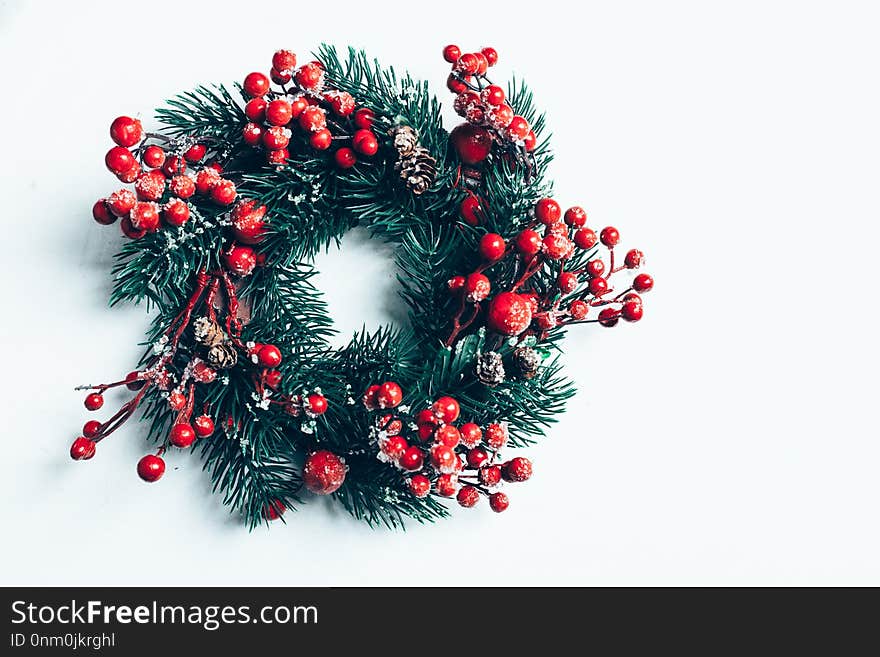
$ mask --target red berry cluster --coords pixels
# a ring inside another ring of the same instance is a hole
[[[526,332],[542,336],[550,329],[565,324],[595,321],[605,326],[614,326],[621,318],[631,322],[639,321],[644,313],[640,294],[653,288],[653,279],[646,273],[637,274],[628,288],[616,294],[609,282],[611,276],[625,270],[633,270],[642,266],[645,256],[635,248],[626,253],[623,264],[616,264],[616,250],[621,236],[615,227],[605,227],[598,234],[586,226],[587,214],[581,207],[572,207],[564,212],[554,199],[544,198],[535,203],[533,221],[508,243],[501,235],[490,233],[483,234],[478,249],[482,263],[470,274],[455,276],[448,283],[449,291],[461,298],[460,308],[453,321],[453,332],[446,344],[451,344],[460,332],[478,319],[480,306],[493,293],[492,282],[483,272],[507,258],[517,258],[519,275],[489,300],[485,315],[485,326],[500,335],[517,336]],[[583,268],[566,270],[566,263],[578,250],[589,251],[602,245],[608,252],[608,264],[600,257],[592,257]],[[540,293],[529,281],[549,263],[555,276],[554,285]],[[589,309],[600,308],[597,320],[588,320]],[[475,197],[470,195],[464,199],[463,206]]]
[[[448,88],[456,95],[454,106],[456,113],[465,118],[468,122],[455,128],[450,137],[462,162],[468,165],[478,164],[488,156],[494,142],[513,144],[530,153],[537,147],[536,135],[525,118],[517,114],[507,101],[504,90],[499,86],[492,83],[486,75],[488,68],[497,63],[498,55],[494,48],[487,47],[478,52],[462,54],[459,46],[449,45],[443,49],[443,58],[452,65],[452,71],[447,81]]]
[[[123,234],[132,239],[138,239],[149,233],[156,232],[163,225],[177,227],[184,225],[190,218],[191,208],[188,200],[196,194],[204,195],[219,206],[228,206],[234,202],[237,194],[235,184],[221,177],[221,168],[216,162],[196,172],[188,171],[188,166],[202,162],[208,152],[206,144],[195,143],[189,138],[171,139],[162,135],[145,133],[139,120],[122,115],[111,123],[110,134],[116,145],[105,155],[105,164],[122,182],[133,183],[134,191],[121,189],[93,204],[93,217],[99,224],[108,225],[119,219]]]
[[[461,506],[474,507],[482,495],[487,496],[492,511],[501,512],[507,509],[509,502],[505,494],[494,489],[502,482],[520,482],[528,479],[532,472],[531,462],[521,456],[502,463],[501,451],[509,439],[505,423],[491,423],[482,428],[474,422],[459,423],[461,411],[458,401],[449,396],[440,397],[429,407],[411,415],[410,409],[401,406],[404,391],[394,381],[368,387],[363,399],[365,407],[375,415],[372,429],[377,448],[377,458],[407,473],[406,485],[410,493],[419,498],[425,497],[433,491],[442,497],[455,497]]]
[[[356,108],[355,100],[348,92],[326,89],[324,69],[320,62],[312,61],[298,67],[296,55],[288,50],[279,50],[273,55],[270,76],[255,71],[247,75],[243,84],[244,92],[251,97],[244,108],[249,121],[243,129],[242,137],[247,144],[265,149],[268,163],[281,165],[289,158],[294,138],[316,150],[323,151],[330,149],[334,142],[350,144],[335,149],[334,156],[337,165],[344,169],[354,167],[359,156],[374,156],[379,148],[378,139],[372,129],[374,113],[366,108]],[[270,82],[280,87],[274,90]]]

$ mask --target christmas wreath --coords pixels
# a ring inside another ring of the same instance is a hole
[[[574,393],[555,356],[568,325],[594,323],[608,327],[642,318],[642,294],[653,287],[636,249],[618,258],[619,231],[609,226],[595,233],[580,206],[564,210],[552,197],[546,174],[551,154],[527,86],[513,82],[506,91],[489,80],[486,72],[498,59],[494,48],[463,54],[455,45],[444,48],[455,111],[467,120],[449,133],[442,126],[440,105],[425,83],[401,76],[351,49],[344,57],[325,45],[314,60],[301,65],[289,50],[274,53],[270,74],[251,73],[232,91],[224,86],[201,87],[172,99],[156,113],[162,130],[146,133],[139,120],[123,116],[112,121],[106,167],[134,190],[120,189],[95,203],[92,216],[101,224],[119,223],[128,240],[116,256],[110,305],[140,301],[155,312],[142,358],[136,370],[112,383],[82,386],[88,411],[102,409],[108,389],[128,388],[128,397],[108,419],[88,421],[70,448],[73,459],[85,460],[133,414],[140,412],[158,449],[138,461],[137,474],[152,483],[165,474],[164,453],[173,447],[199,452],[217,493],[252,526],[281,517],[310,493],[334,496],[351,514],[372,524],[400,526],[406,517],[428,522],[448,514],[444,497],[471,508],[485,495],[492,510],[502,512],[510,503],[501,486],[529,479],[533,467],[526,457],[501,457],[506,448],[528,446],[551,423]],[[366,226],[374,236],[395,243],[400,293],[410,309],[409,326],[357,333],[345,349],[331,349],[332,319],[313,282],[312,257],[355,226]]]

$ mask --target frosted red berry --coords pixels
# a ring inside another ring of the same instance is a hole
[[[376,400],[379,408],[387,409],[388,408],[394,408],[402,402],[403,398],[403,392],[401,387],[395,382],[385,382],[379,386],[376,392]]]
[[[482,431],[476,423],[471,422],[461,425],[459,430],[462,444],[468,447],[474,447],[479,444],[479,443],[482,438]]]
[[[483,435],[483,439],[486,445],[495,450],[498,450],[504,447],[507,441],[508,435],[506,427],[501,424],[494,423],[488,425],[485,430]]]
[[[306,399],[307,408],[311,414],[319,416],[324,414],[328,408],[328,400],[321,394],[314,393],[309,395]]]
[[[231,272],[239,276],[246,276],[252,273],[257,264],[256,255],[252,248],[245,246],[234,246],[224,254],[224,263]]]
[[[290,73],[296,66],[297,61],[295,53],[289,50],[282,50],[275,51],[272,58],[272,68],[282,73]]]
[[[431,483],[427,476],[419,474],[416,474],[408,480],[407,485],[411,494],[418,498],[423,498],[429,495],[431,487]]]
[[[503,335],[513,336],[518,335],[527,329],[532,320],[532,311],[529,302],[522,295],[512,292],[502,292],[491,300],[487,313],[486,324],[489,329]]]
[[[559,277],[558,282],[558,286],[563,293],[568,294],[577,289],[578,283],[578,279],[577,275],[571,272],[563,272]]]
[[[452,473],[445,473],[440,475],[435,483],[435,486],[437,494],[446,497],[453,497],[456,493],[458,485],[458,479],[456,474]]]
[[[189,208],[185,202],[176,198],[172,198],[166,205],[162,213],[162,218],[167,225],[174,226],[182,226],[187,222],[190,216],[190,212]]]
[[[529,479],[532,474],[532,464],[529,459],[522,457],[516,457],[503,464],[502,469],[502,476],[505,481],[510,482],[523,482]]]
[[[471,273],[466,279],[464,289],[467,300],[473,303],[482,301],[486,299],[491,291],[491,284],[489,280],[485,275],[478,273]]]
[[[297,70],[294,77],[297,84],[304,89],[317,90],[323,84],[324,71],[318,62],[311,62],[304,65]]]
[[[598,277],[603,275],[605,271],[605,266],[603,261],[599,259],[595,259],[588,262],[586,266],[586,270],[590,276]]]
[[[569,307],[569,312],[572,318],[576,320],[581,320],[587,317],[589,308],[588,304],[582,300],[573,300]]]
[[[344,482],[346,474],[346,467],[343,459],[327,450],[320,450],[311,454],[306,460],[302,473],[303,482],[306,488],[317,495],[328,495],[339,489]]]
[[[433,436],[435,442],[453,448],[459,444],[461,440],[461,434],[459,429],[452,425],[446,424],[435,429]]]
[[[481,484],[488,487],[493,487],[498,485],[501,480],[501,466],[497,465],[483,467],[479,470],[478,477]]]
[[[495,513],[500,513],[506,510],[509,506],[509,500],[506,494],[499,492],[489,495],[489,501],[490,507]]]
[[[210,436],[215,431],[215,425],[211,417],[204,415],[199,415],[193,422],[193,428],[198,437],[202,438]]]
[[[220,205],[231,205],[236,199],[237,193],[235,185],[232,181],[226,180],[222,180],[213,186],[210,192],[210,196],[213,201]]]
[[[137,199],[134,193],[127,189],[123,189],[115,192],[109,196],[106,202],[106,207],[117,217],[122,217],[127,215],[135,206]]]
[[[274,126],[285,126],[292,120],[292,108],[290,102],[282,98],[273,100],[267,105],[265,119],[270,124]]]
[[[495,106],[501,106],[505,101],[505,94],[503,89],[497,85],[490,85],[482,90],[480,97],[484,103]]]
[[[514,116],[513,118],[507,127],[507,134],[509,138],[515,141],[523,141],[528,135],[530,130],[530,126],[527,120],[520,116]]]
[[[106,200],[104,199],[100,199],[93,205],[92,212],[92,216],[97,223],[104,225],[110,225],[116,221],[117,217],[111,210]]]
[[[469,508],[473,507],[478,503],[480,496],[479,491],[474,486],[466,485],[459,490],[456,497],[458,502],[462,507]]]
[[[558,202],[550,198],[542,198],[536,203],[535,210],[535,216],[537,220],[546,225],[550,225],[558,223],[561,217],[561,208]]]

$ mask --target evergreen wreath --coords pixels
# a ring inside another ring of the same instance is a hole
[[[654,286],[650,275],[636,272],[644,258],[637,249],[616,260],[619,233],[613,226],[594,233],[582,208],[561,209],[545,176],[552,156],[528,87],[515,80],[506,91],[488,80],[487,71],[498,59],[494,48],[463,54],[455,45],[444,48],[456,112],[467,120],[449,133],[442,126],[440,104],[424,83],[383,67],[352,48],[342,59],[333,47],[322,46],[316,60],[297,66],[296,55],[284,49],[273,54],[271,74],[251,73],[232,91],[221,85],[182,93],[157,112],[162,132],[145,133],[139,120],[119,116],[109,128],[114,145],[104,159],[109,170],[135,190],[120,189],[95,204],[92,216],[103,225],[118,221],[128,241],[117,254],[110,305],[141,302],[156,311],[138,368],[116,382],[87,386],[86,409],[99,411],[108,389],[126,386],[133,394],[107,421],[89,420],[70,449],[74,460],[92,459],[98,445],[139,410],[158,449],[137,463],[138,476],[150,483],[163,477],[165,450],[183,447],[200,453],[217,493],[252,526],[275,519],[304,500],[303,490],[335,497],[352,515],[373,525],[402,526],[405,517],[427,522],[448,515],[443,497],[472,508],[484,495],[493,511],[504,511],[510,502],[500,486],[529,479],[533,467],[526,457],[502,458],[503,448],[526,446],[542,435],[574,392],[556,357],[567,326],[592,322],[608,327],[642,318],[642,294]],[[313,282],[312,258],[356,225],[395,245],[400,293],[410,309],[408,327],[357,333],[345,349],[331,349],[332,319]],[[612,290],[610,276],[625,280]]]

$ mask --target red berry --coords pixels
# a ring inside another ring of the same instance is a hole
[[[464,164],[475,165],[486,159],[491,151],[493,141],[491,134],[484,128],[466,123],[456,127],[450,135],[450,139],[459,157]]]
[[[610,308],[604,308],[599,314],[599,323],[604,326],[609,327],[615,326],[619,322],[620,313],[617,309]]]
[[[230,205],[234,202],[237,195],[235,184],[231,181],[227,180],[221,180],[210,190],[210,196],[213,201],[221,205]]]
[[[605,270],[605,266],[602,260],[598,259],[595,259],[588,262],[586,266],[586,269],[589,275],[595,277],[604,275]]]
[[[127,374],[125,378],[127,390],[128,389],[132,391],[137,391],[143,388],[146,382],[140,377],[141,373],[138,371],[132,371]]]
[[[275,150],[267,151],[267,163],[275,165],[283,165],[289,158],[289,151],[285,148]]]
[[[245,93],[252,97],[262,97],[269,91],[270,85],[270,81],[264,74],[257,72],[252,72],[246,76],[243,85]]]
[[[459,490],[457,496],[457,501],[462,507],[469,508],[473,507],[478,503],[480,495],[478,490],[474,486],[466,485]]]
[[[416,417],[416,424],[420,426],[427,425],[434,427],[440,422],[432,409],[424,409],[418,413]]]
[[[589,280],[588,286],[590,293],[598,297],[608,292],[608,284],[606,278],[599,276],[594,276]]]
[[[301,87],[305,89],[316,90],[323,84],[324,70],[318,62],[311,62],[304,65],[297,70],[295,76],[296,83]]]
[[[281,383],[283,379],[283,376],[280,371],[276,370],[269,370],[264,375],[264,379],[267,385],[271,388],[277,388]]]
[[[525,256],[534,256],[541,250],[542,244],[540,235],[536,231],[529,229],[525,229],[516,237],[516,246],[518,251]]]
[[[430,455],[432,464],[440,473],[450,474],[456,472],[458,468],[458,456],[453,448],[441,443],[436,445],[431,448]]]
[[[189,208],[185,202],[177,198],[172,198],[166,205],[162,213],[162,217],[165,222],[172,226],[181,226],[188,221],[190,214]]]
[[[636,249],[630,249],[625,256],[625,265],[627,268],[634,269],[639,267],[643,264],[644,258],[644,254],[640,251]]]
[[[507,134],[510,139],[514,141],[524,141],[531,129],[527,120],[520,116],[514,116],[513,118],[507,127]]]
[[[603,229],[600,234],[600,241],[607,247],[612,248],[618,243],[620,238],[619,233],[616,228],[610,226]]]
[[[160,171],[155,170],[139,175],[134,185],[138,200],[155,201],[160,199],[165,192],[166,182],[166,178]]]
[[[173,410],[177,411],[181,410],[185,406],[187,401],[186,397],[182,394],[178,392],[172,392],[168,397],[169,407]]]
[[[447,78],[447,88],[454,93],[458,94],[463,92],[468,89],[467,84],[460,79],[456,75],[452,74]],[[467,76],[465,79],[470,80]]]
[[[202,194],[208,194],[221,180],[219,173],[214,168],[208,167],[198,172],[195,183],[197,193]]]
[[[267,149],[274,150],[278,150],[288,147],[292,133],[290,129],[280,126],[273,126],[263,131],[262,136],[262,140]]]
[[[124,189],[114,192],[106,201],[106,207],[117,217],[122,217],[128,215],[135,205],[137,201],[135,194],[129,190]],[[109,223],[116,221],[114,216]]]
[[[650,291],[653,287],[654,283],[653,278],[647,274],[643,273],[638,275],[634,278],[632,286],[637,292],[642,293]]]
[[[641,298],[635,294],[628,294],[624,298],[622,306],[620,310],[623,319],[630,322],[635,322],[640,320],[643,315],[643,307]]]
[[[399,465],[404,469],[410,471],[416,471],[421,469],[424,462],[424,453],[417,447],[411,446],[400,456]]]
[[[490,458],[488,452],[482,448],[476,447],[469,450],[467,454],[467,460],[468,466],[478,469],[482,467]]]
[[[236,240],[241,243],[251,245],[258,244],[264,239],[267,229],[264,219],[266,212],[266,206],[257,204],[255,200],[250,199],[237,203],[230,216],[232,231]]]
[[[587,316],[589,308],[588,304],[582,300],[573,300],[569,307],[569,312],[573,319],[578,320],[582,320]]]
[[[467,300],[473,303],[479,302],[485,300],[491,291],[491,284],[489,280],[485,275],[477,273],[471,273],[466,279],[464,289]]]
[[[495,48],[489,47],[483,47],[480,52],[486,59],[489,67],[493,66],[497,63],[498,59],[498,54]]]
[[[129,217],[124,217],[120,223],[120,228],[125,236],[131,239],[140,239],[146,235],[146,230],[135,228],[132,223]]]
[[[84,404],[86,408],[90,411],[95,411],[99,409],[103,406],[104,400],[103,396],[98,393],[90,393],[85,399]]]
[[[255,123],[247,123],[242,130],[242,137],[245,143],[251,146],[257,146],[261,141],[265,132],[262,126]]]
[[[92,211],[93,217],[96,222],[103,225],[109,225],[115,222],[117,218],[108,205],[107,200],[103,199],[99,199],[93,206]]]
[[[369,129],[372,127],[374,120],[374,113],[371,109],[365,108],[360,108],[354,112],[353,121],[356,128],[361,129]]]
[[[565,236],[557,234],[549,234],[543,240],[543,245],[546,256],[553,260],[562,260],[570,257],[574,247],[572,242]]]
[[[172,428],[169,436],[169,440],[172,445],[181,448],[185,448],[191,446],[196,439],[196,435],[195,431],[191,425],[187,423],[177,423]]]
[[[535,207],[535,217],[542,223],[546,225],[550,225],[558,223],[561,217],[561,207],[554,199],[548,198],[542,198],[537,203]]]
[[[505,493],[499,492],[489,495],[489,501],[490,507],[495,513],[500,513],[506,510],[509,506],[509,500]]]
[[[338,91],[333,91],[325,94],[324,98],[331,106],[331,108],[336,115],[344,117],[351,115],[355,107],[355,101],[352,95],[346,92]]]
[[[393,461],[398,461],[408,448],[409,446],[407,442],[402,436],[396,435],[392,435],[386,437],[381,444],[381,449],[383,454]]]
[[[132,154],[128,149],[121,146],[115,146],[108,151],[105,157],[105,163],[108,169],[115,174],[119,175],[128,172],[135,166],[136,162]]]
[[[513,292],[502,292],[492,299],[489,305],[486,318],[486,324],[489,329],[498,333],[511,336],[518,335],[527,329],[532,320],[532,313],[530,304],[523,296]]]
[[[482,438],[482,431],[477,424],[470,422],[464,424],[460,427],[461,443],[468,447],[473,447],[477,445]]]
[[[310,105],[305,97],[300,96],[291,101],[292,118],[298,120],[301,115]]]
[[[367,409],[374,410],[380,407],[377,398],[380,387],[377,383],[369,387],[364,394],[362,400]]]
[[[326,398],[320,394],[315,393],[308,396],[307,399],[308,410],[314,415],[322,415],[328,410],[328,403]]]
[[[469,90],[457,95],[453,106],[457,114],[461,116],[468,116],[469,109],[476,108],[480,108],[482,102],[479,95],[472,91]]]
[[[488,60],[485,55],[480,52],[474,54],[478,62],[477,75],[484,75],[487,71],[489,65]]]
[[[102,427],[102,423],[96,420],[90,420],[85,423],[83,429],[83,435],[87,438],[93,438],[98,435]]]
[[[161,478],[165,470],[165,463],[163,459],[156,455],[146,455],[137,463],[137,472],[139,477],[146,482],[154,482]]]
[[[143,137],[143,129],[140,121],[126,116],[120,116],[113,121],[110,128],[110,135],[112,140],[121,147],[130,147],[140,142]]]
[[[394,408],[402,402],[403,396],[402,388],[396,382],[386,382],[378,387],[376,394],[376,400],[379,408],[387,409],[388,408]]]
[[[133,227],[137,229],[149,232],[153,232],[157,230],[159,226],[160,210],[158,205],[153,202],[137,202],[130,214],[130,220]]]
[[[362,129],[355,132],[352,138],[352,145],[355,151],[364,155],[371,156],[377,152],[378,148],[378,142],[376,136],[371,130]]]
[[[184,156],[187,161],[193,163],[199,162],[205,155],[207,151],[207,147],[202,144],[194,144],[185,152]]]
[[[466,281],[465,277],[460,275],[456,275],[447,281],[447,286],[450,292],[458,291],[464,287]]]
[[[343,169],[348,169],[353,167],[357,162],[357,158],[353,150],[347,147],[343,147],[336,151],[334,156],[337,166]]]
[[[504,447],[507,441],[508,433],[505,425],[494,423],[488,425],[484,433],[484,440],[487,445],[494,450],[498,450]]]
[[[482,101],[490,105],[499,106],[503,104],[505,100],[505,95],[504,91],[500,86],[494,85],[488,85],[481,93],[481,97]]]
[[[481,468],[478,475],[480,481],[484,486],[491,487],[498,485],[501,480],[501,466],[496,465]]]
[[[287,73],[293,70],[296,66],[296,54],[289,50],[277,50],[272,57],[272,67],[276,70],[282,73]]]
[[[292,108],[290,102],[283,98],[273,100],[269,103],[266,109],[266,121],[273,126],[285,126],[292,120]]]
[[[156,145],[150,145],[143,151],[142,160],[145,165],[152,168],[158,168],[162,166],[166,158],[165,151],[160,147]]]
[[[530,130],[526,137],[523,139],[523,144],[527,152],[531,152],[535,150],[537,146],[537,137],[534,130]]]
[[[172,156],[166,159],[162,167],[162,170],[165,175],[169,177],[179,174],[183,174],[186,169],[186,160],[179,156]]]
[[[564,272],[559,276],[558,285],[561,291],[566,294],[569,294],[577,288],[578,284],[578,279],[577,275],[571,272]]]
[[[262,509],[262,514],[263,518],[270,522],[276,520],[281,517],[286,510],[286,506],[278,499],[275,499],[265,504]]]
[[[345,480],[346,468],[344,460],[340,457],[327,450],[320,450],[309,455],[303,468],[302,475],[304,486],[312,492],[319,495],[328,495],[339,489]]]
[[[510,482],[522,482],[528,480],[532,474],[532,465],[529,459],[522,457],[516,457],[502,465],[502,476],[505,481]]]
[[[252,248],[245,246],[241,246],[235,245],[228,252],[224,253],[224,262],[226,266],[230,271],[239,276],[246,276],[252,273],[257,264],[256,259],[256,255]]]
[[[587,219],[587,215],[584,209],[578,206],[574,206],[565,211],[564,220],[567,225],[577,228],[582,228],[585,224]]]
[[[332,145],[332,135],[330,131],[326,129],[322,129],[312,134],[309,141],[311,146],[317,150],[326,150]]]
[[[444,47],[443,52],[443,56],[444,60],[448,62],[453,64],[458,61],[461,56],[461,52],[460,48],[456,45],[451,44]]]
[[[494,127],[500,130],[506,129],[510,124],[514,117],[514,110],[508,105],[504,104],[490,109],[489,120]]]
[[[182,175],[172,177],[169,185],[169,189],[174,195],[184,199],[192,197],[195,193],[196,189],[195,182],[188,176]]]
[[[472,193],[469,193],[462,201],[459,208],[459,213],[462,219],[468,224],[472,226],[476,226],[480,224],[480,217],[483,213],[480,201],[478,197]]]
[[[505,241],[500,235],[493,233],[487,233],[481,239],[479,245],[479,252],[482,258],[488,261],[493,262],[501,259],[504,255],[506,247]]]
[[[453,497],[456,493],[458,482],[457,474],[452,473],[445,473],[440,475],[435,483],[436,490],[439,495],[446,497]]]
[[[268,104],[266,100],[262,98],[252,98],[245,106],[245,114],[250,121],[255,122],[260,122],[265,119],[266,111]]]
[[[282,361],[282,355],[279,349],[275,345],[269,344],[264,344],[258,349],[256,354],[257,364],[265,368],[276,368]]]
[[[215,431],[215,425],[212,419],[206,415],[201,415],[194,420],[193,427],[198,437],[202,438],[210,436]]]
[[[593,230],[586,228],[582,228],[576,232],[574,238],[574,242],[576,246],[582,249],[589,249],[595,246],[598,241],[598,238]]]
[[[72,444],[70,450],[70,455],[73,460],[86,460],[90,459],[94,456],[96,449],[96,443],[86,437],[78,437]]]
[[[407,485],[410,492],[417,498],[424,498],[430,493],[431,483],[427,476],[421,474],[417,474],[408,480]]]
[[[452,448],[456,447],[461,442],[461,433],[455,426],[447,424],[439,427],[435,430],[433,435],[436,443]]]
[[[472,53],[465,53],[458,58],[453,67],[453,70],[458,73],[466,75],[472,75],[478,72],[480,63],[476,55]]]

